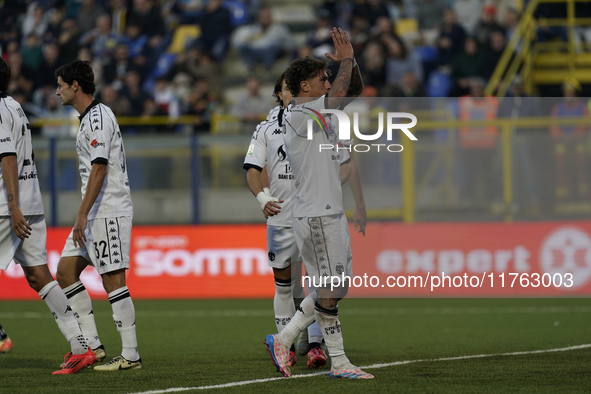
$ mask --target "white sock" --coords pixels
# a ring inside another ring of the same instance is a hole
[[[323,336],[319,325],[316,321],[310,325],[307,330],[308,334],[308,342],[311,343],[322,343]]]
[[[316,321],[310,325],[307,330],[308,340],[309,343],[322,343],[323,336],[320,328],[317,322]],[[315,287],[307,281],[306,284],[307,289],[309,293],[315,292],[316,291],[316,287]]]
[[[88,346],[84,337],[72,312],[72,310],[64,293],[59,286],[57,281],[52,281],[43,287],[38,293],[41,298],[45,301],[52,313],[61,332],[70,344],[72,354],[81,354],[88,351]]]
[[[279,333],[278,338],[281,343],[290,346],[301,332],[305,330],[315,319],[314,308],[316,294],[315,292],[310,294],[305,298],[297,309],[289,324]]]
[[[330,356],[333,369],[338,369],[355,368],[348,359],[345,354],[341,329],[341,325],[338,319],[338,308],[331,310],[324,308],[317,303],[315,304],[315,313],[316,319],[321,329]]]
[[[101,344],[95,322],[93,309],[92,308],[92,302],[88,293],[81,281],[79,281],[63,289],[68,299],[75,317],[80,327],[80,329],[87,341],[89,346],[93,349],[98,348]]]
[[[137,361],[140,357],[137,348],[137,341],[135,325],[135,309],[127,287],[127,285],[114,291],[108,294],[108,298],[113,310],[113,319],[122,341],[122,351],[121,355],[128,361]]]
[[[277,332],[280,333],[290,321],[295,312],[294,301],[292,297],[292,285],[291,280],[284,280],[275,278],[275,289],[276,289],[273,303],[275,316],[275,323],[277,328]]]

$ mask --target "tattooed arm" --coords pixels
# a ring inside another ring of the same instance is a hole
[[[25,219],[19,206],[18,170],[16,155],[11,154],[3,157],[0,159],[2,175],[4,180],[8,205],[9,211],[11,218],[12,226],[17,236],[22,239],[28,238],[31,233],[31,228]]]
[[[334,55],[326,53],[325,56],[334,61],[340,63],[339,69],[328,95],[328,107],[333,108],[342,107],[343,102],[343,98],[348,96],[348,92],[351,86],[353,66],[354,53],[347,33],[340,28],[339,29],[333,28],[331,34],[336,51]]]
[[[359,66],[357,64],[352,70],[351,80],[349,88],[347,92],[347,97],[356,97],[362,93],[364,86]]]

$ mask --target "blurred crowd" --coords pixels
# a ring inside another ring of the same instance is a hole
[[[98,99],[110,106],[118,116],[193,116],[192,130],[199,132],[210,130],[213,113],[223,109],[247,122],[256,122],[273,104],[269,92],[261,93],[259,79],[253,78],[238,83],[248,86],[246,93],[228,107],[223,93],[235,82],[224,75],[228,51],[234,51],[251,75],[258,75],[270,83],[276,78],[273,68],[279,58],[306,56],[324,57],[324,53],[333,51],[330,30],[332,26],[340,26],[349,32],[369,95],[390,97],[461,96],[469,93],[471,83],[489,80],[520,19],[516,0],[327,0],[314,3],[316,15],[315,26],[310,26],[306,38],[297,44],[288,24],[274,22],[273,11],[257,0],[5,0],[0,12],[0,43],[2,55],[12,68],[12,80],[8,93],[17,99],[31,118],[55,118],[69,116],[55,98],[54,71],[60,66],[77,58],[90,61],[95,72]],[[179,29],[199,26],[199,34],[183,42],[180,50],[171,50]],[[68,134],[68,128],[48,127],[46,133],[55,135]],[[156,130],[148,126],[125,129],[129,132],[147,132]],[[560,39],[563,32],[556,30],[542,33]]]

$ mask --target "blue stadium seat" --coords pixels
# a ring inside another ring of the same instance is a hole
[[[433,71],[430,75],[427,84],[426,88],[428,96],[433,97],[447,97],[452,87],[452,81],[448,75],[437,71]]]
[[[415,47],[414,52],[418,57],[422,63],[436,61],[438,57],[438,53],[436,49],[434,47],[430,46],[426,46],[422,47]]]

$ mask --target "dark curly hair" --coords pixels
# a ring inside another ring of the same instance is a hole
[[[55,78],[61,77],[64,82],[70,85],[76,80],[84,93],[92,95],[95,93],[94,74],[89,61],[83,61],[78,59],[60,67],[54,73]]]
[[[274,87],[273,93],[272,95],[281,107],[283,103],[281,98],[279,97],[279,93],[281,93],[282,89],[282,83],[285,78],[286,72],[285,70],[276,81]]]
[[[2,92],[6,92],[8,88],[9,83],[11,76],[11,69],[10,67],[2,57],[0,57],[0,91]]]
[[[310,57],[295,59],[290,66],[285,72],[286,85],[293,95],[296,96],[300,93],[300,83],[303,81],[314,78],[318,73],[320,71],[324,71],[330,76],[330,71],[328,68],[328,61],[325,59],[318,59]]]

